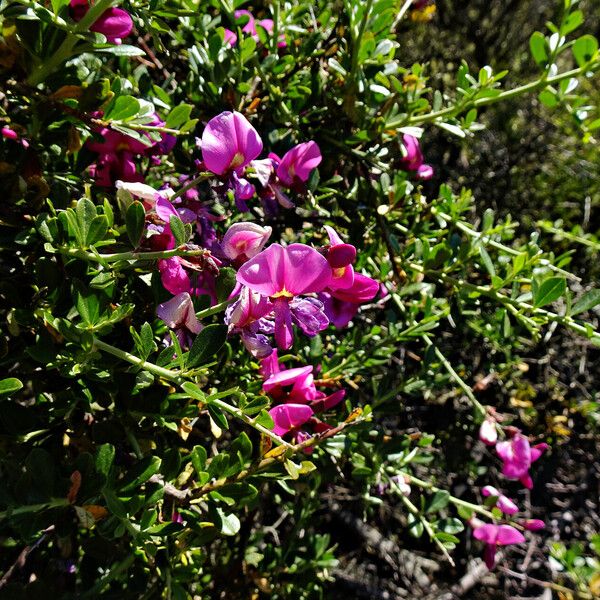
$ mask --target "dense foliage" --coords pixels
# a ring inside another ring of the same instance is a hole
[[[390,549],[402,548],[413,571],[389,574],[391,590],[417,595],[425,552],[461,578],[471,556],[483,556],[486,567],[466,574],[477,583],[491,569],[558,592],[591,598],[600,591],[600,538],[592,527],[560,541],[536,495],[574,429],[597,442],[598,390],[571,399],[528,372],[528,359],[562,329],[576,361],[597,358],[600,291],[592,285],[598,266],[569,249],[568,242],[598,252],[598,231],[585,231],[598,198],[598,47],[582,3],[484,3],[458,14],[454,2],[376,0],[249,4],[238,1],[155,0],[147,2],[0,0],[0,72],[1,298],[0,465],[0,597],[13,598],[309,598],[334,597],[344,586],[357,596],[376,597],[364,583],[349,576],[353,559],[344,552],[345,539],[360,534],[391,565]],[[584,151],[589,158],[587,198],[567,175]],[[486,126],[512,150],[523,153],[525,167],[512,171]],[[512,177],[502,206],[495,170]],[[535,385],[544,386],[551,402],[535,404]],[[552,204],[568,198],[577,207],[553,213]],[[515,576],[513,557],[529,549]],[[569,157],[551,153],[558,140]],[[547,168],[530,167],[540,156]]]

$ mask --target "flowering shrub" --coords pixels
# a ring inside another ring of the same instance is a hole
[[[480,368],[491,374],[515,370],[521,353],[559,326],[600,346],[592,311],[600,302],[598,289],[582,290],[579,276],[569,271],[570,255],[555,256],[551,239],[519,233],[510,216],[475,215],[473,195],[453,182],[439,183],[439,167],[429,155],[429,132],[440,129],[459,140],[479,134],[483,109],[536,92],[545,107],[564,110],[588,142],[600,125],[597,109],[579,88],[600,69],[598,43],[591,34],[577,35],[585,19],[574,0],[565,0],[556,22],[530,36],[530,54],[538,75],[520,83],[486,65],[474,73],[464,61],[443,91],[429,86],[427,62],[407,65],[401,40],[436,17],[435,2],[372,0],[361,2],[273,3],[272,8],[240,8],[241,2],[143,3],[14,0],[2,2],[0,180],[2,184],[2,328],[0,540],[4,546],[0,592],[14,599],[42,593],[59,598],[326,597],[339,564],[335,544],[318,522],[327,498],[343,483],[368,521],[384,505],[397,513],[402,532],[421,539],[430,554],[454,565],[453,551],[482,556],[488,569],[511,557],[510,549],[543,534],[547,518],[523,501],[523,490],[533,490],[555,440],[552,432],[483,393],[487,385],[473,379]],[[449,402],[462,427],[460,440],[444,441],[450,422],[425,432],[410,409],[434,400]],[[464,363],[469,343],[486,348],[486,365]],[[463,488],[443,480],[441,471],[452,469]]]

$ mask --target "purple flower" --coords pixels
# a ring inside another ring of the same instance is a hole
[[[413,136],[408,134],[403,134],[403,143],[406,153],[402,161],[402,165],[404,169],[415,172],[417,179],[426,180],[433,178],[434,170],[430,165],[424,164],[424,160],[418,139]]]
[[[524,536],[516,529],[509,525],[484,524],[473,529],[473,536],[478,540],[482,541],[486,544],[484,552],[484,560],[489,570],[493,568],[495,564],[495,557],[498,546],[503,546],[522,543],[525,541]]]
[[[519,480],[526,488],[531,489],[533,484],[529,471],[532,463],[539,459],[545,450],[549,447],[548,444],[543,443],[531,446],[528,439],[518,431],[510,440],[497,443],[496,447],[496,451],[498,455],[503,462],[502,474],[510,480]]]
[[[519,512],[519,508],[511,499],[504,495],[498,490],[492,486],[488,485],[482,488],[482,492],[483,496],[488,497],[492,496],[497,498],[496,503],[497,508],[501,510],[504,514],[511,515],[515,514]]]
[[[313,141],[308,141],[297,145],[286,153],[278,164],[276,172],[277,176],[282,183],[289,187],[296,185],[300,182],[306,184],[312,172],[321,162],[322,158],[320,150],[317,144]]]
[[[129,14],[124,10],[116,7],[112,7],[105,10],[96,21],[91,25],[90,30],[104,35],[109,43],[118,44],[122,44],[122,39],[130,34],[133,28],[133,22]],[[83,18],[90,8],[90,2],[87,0],[71,0],[69,5],[71,10],[71,15],[74,20],[78,22]]]
[[[239,175],[243,172],[243,168],[260,155],[263,147],[262,141],[257,132],[241,113],[226,111],[216,116],[207,123],[202,136],[202,153],[203,161],[208,170],[218,175],[224,175],[235,172]]]
[[[519,521],[519,525],[520,525],[525,529],[531,531],[537,531],[541,529],[545,528],[545,524],[542,520],[536,519],[525,519]]]
[[[322,313],[322,305],[317,299],[307,302],[296,298],[303,295],[323,291],[331,279],[331,270],[326,259],[315,250],[303,244],[293,244],[287,247],[277,244],[273,244],[240,267],[237,276],[237,281],[260,295],[270,298],[273,309],[275,326],[274,331],[277,344],[282,349],[289,349],[293,342],[292,319],[303,328],[306,334],[313,335],[327,326],[328,322]]]

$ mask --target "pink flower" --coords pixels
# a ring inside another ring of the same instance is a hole
[[[277,176],[281,182],[290,187],[300,182],[306,183],[312,172],[321,162],[322,158],[320,150],[317,144],[313,141],[308,141],[297,145],[286,153],[278,164],[276,172]]]
[[[109,43],[118,44],[122,44],[122,39],[130,34],[133,28],[133,22],[129,14],[124,10],[116,7],[112,7],[104,11],[100,17],[91,25],[90,30],[104,35]],[[87,0],[70,0],[70,6],[72,18],[77,22],[81,20],[88,11],[91,3]]]
[[[90,168],[90,174],[95,180],[97,185],[104,187],[112,187],[118,179],[124,182],[143,182],[143,176],[137,172],[136,165],[134,158],[141,155],[150,156],[153,161],[156,154],[164,154],[170,152],[176,140],[173,136],[164,135],[159,142],[154,142],[149,146],[139,140],[123,134],[110,128],[103,127],[96,131],[103,138],[102,142],[91,139],[86,142],[86,148],[99,155],[95,163]],[[152,124],[164,124],[155,114]]]
[[[233,47],[236,45],[237,41],[237,35],[232,31],[226,28],[224,28],[224,43],[229,46]]]
[[[519,523],[524,529],[531,531],[536,531],[545,528],[545,524],[542,520],[536,519],[527,519],[523,520],[520,520]]]
[[[543,443],[531,447],[528,439],[518,431],[510,440],[497,443],[496,447],[496,451],[503,463],[503,475],[511,480],[519,480],[526,488],[531,489],[533,485],[529,472],[532,463],[539,459],[542,454],[549,446]]]
[[[237,273],[237,281],[251,290],[271,299],[274,315],[274,333],[278,346],[283,349],[289,349],[293,342],[292,319],[298,324],[307,335],[315,335],[329,324],[322,310],[322,302],[312,298],[298,298],[303,295],[322,291],[331,280],[331,270],[326,259],[315,250],[303,244],[292,244],[286,248],[276,243],[254,257],[242,266]]]
[[[281,436],[287,434],[292,430],[306,423],[313,415],[313,411],[308,405],[289,403],[278,405],[269,410],[269,413],[274,422],[273,432],[277,435]]]
[[[486,544],[484,552],[484,560],[489,570],[493,568],[495,564],[495,556],[498,546],[503,546],[522,543],[525,541],[524,536],[516,529],[509,525],[484,524],[473,529],[473,536],[478,540],[482,541]]]
[[[262,141],[257,132],[241,113],[226,111],[216,116],[207,123],[202,136],[202,155],[204,163],[209,170],[218,175],[223,175],[233,172],[241,173],[244,167],[260,155],[263,147]]]
[[[493,446],[497,443],[498,437],[496,422],[494,419],[488,416],[482,423],[479,430],[479,439],[484,443],[489,446]]]
[[[274,27],[274,22],[270,19],[255,20],[252,14],[247,10],[240,9],[235,11],[234,15],[236,19],[247,18],[247,21],[242,28],[242,32],[250,35],[258,42],[260,39],[257,29],[257,24],[265,30],[268,34],[272,34]],[[287,46],[284,35],[281,34],[278,41],[278,47],[282,48]]]
[[[488,497],[493,496],[497,498],[496,505],[504,514],[511,515],[518,513],[519,509],[515,503],[511,499],[504,495],[498,490],[492,486],[488,485],[481,489],[483,496]]]
[[[168,301],[158,305],[157,310],[157,314],[165,323],[170,329],[174,329],[178,339],[182,347],[189,347],[191,343],[191,334],[198,334],[202,327],[196,315],[190,294],[186,291],[178,294]]]
[[[187,291],[176,295],[169,301],[159,304],[157,308],[157,314],[165,323],[170,329],[184,328],[195,334],[199,333],[201,329],[200,321],[197,319],[191,297]]]
[[[3,127],[1,130],[2,137],[6,138],[4,139],[17,140],[18,138],[18,134],[12,129],[8,127]]]
[[[271,227],[262,227],[256,223],[248,222],[240,222],[231,226],[225,234],[221,243],[221,248],[226,257],[233,261],[244,262],[258,254],[263,248],[271,234],[272,230]]]
[[[424,164],[424,160],[418,139],[413,136],[408,134],[403,134],[403,143],[406,153],[406,154],[402,160],[402,164],[404,169],[415,172],[417,179],[424,180],[432,179],[434,173],[433,169],[430,165]]]

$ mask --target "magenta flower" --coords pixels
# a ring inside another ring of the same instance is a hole
[[[112,7],[104,11],[100,17],[91,25],[90,30],[104,35],[109,43],[118,44],[122,44],[122,39],[130,34],[133,28],[133,22],[129,14],[124,10],[116,7]],[[71,10],[71,17],[77,22],[81,20],[88,11],[91,3],[87,0],[71,0],[69,5]]]
[[[221,248],[224,254],[231,260],[240,263],[245,262],[259,253],[263,248],[271,234],[273,228],[269,227],[262,227],[256,223],[248,222],[240,222],[231,226],[225,234],[221,243]]]
[[[242,29],[242,32],[250,35],[258,42],[260,39],[257,29],[257,25],[263,28],[268,34],[272,34],[274,27],[274,23],[272,19],[255,20],[250,11],[242,9],[235,11],[234,15],[236,19],[248,18]],[[278,47],[282,48],[287,46],[284,35],[281,34],[278,41]]]
[[[202,136],[202,155],[204,163],[209,170],[217,175],[225,175],[235,171],[238,175],[243,172],[243,168],[260,155],[263,147],[262,141],[257,132],[241,113],[226,111],[216,116],[207,123]]]
[[[176,141],[173,136],[163,135],[160,141],[147,145],[136,139],[109,128],[102,127],[97,131],[103,139],[102,141],[88,140],[85,145],[87,149],[99,155],[95,163],[90,168],[90,174],[95,180],[97,185],[104,187],[112,187],[118,179],[124,182],[143,182],[143,176],[137,172],[135,156],[148,156],[156,162],[156,154],[165,154],[171,151]],[[164,125],[156,114],[151,124]]]
[[[525,519],[519,521],[519,525],[520,525],[525,529],[531,531],[537,531],[541,529],[545,528],[545,524],[542,520],[536,519]]]
[[[515,503],[511,499],[504,495],[496,488],[492,486],[488,485],[482,488],[482,492],[483,496],[488,497],[492,496],[497,498],[496,503],[497,508],[501,510],[504,514],[511,515],[518,513],[519,509]]]
[[[268,411],[274,422],[273,432],[277,435],[282,436],[286,434],[309,421],[313,415],[313,411],[307,404],[299,404],[290,403],[277,405]]]
[[[531,489],[533,485],[529,472],[532,463],[539,459],[542,454],[549,446],[544,443],[538,444],[532,447],[528,439],[518,431],[510,440],[497,443],[496,447],[496,451],[503,463],[502,474],[510,480],[519,480],[526,488]]]
[[[487,445],[492,446],[496,445],[498,438],[498,433],[496,425],[496,421],[492,417],[488,416],[482,423],[479,430],[479,439]]]
[[[484,561],[489,570],[495,566],[495,557],[498,546],[503,546],[522,543],[525,541],[524,536],[516,529],[509,525],[484,524],[473,529],[473,536],[486,544],[484,552]]]
[[[289,187],[307,182],[312,172],[321,162],[322,158],[319,146],[313,141],[308,141],[297,145],[287,152],[278,164],[276,172],[277,176],[282,183]]]
[[[18,135],[14,130],[8,127],[3,127],[1,130],[1,134],[5,139],[16,140],[17,140],[19,136]]]
[[[430,165],[424,163],[423,155],[417,138],[408,134],[403,134],[403,143],[406,153],[402,161],[402,165],[404,169],[415,172],[417,179],[426,180],[433,178],[434,170]]]
[[[233,47],[236,45],[237,41],[237,35],[232,31],[226,28],[224,28],[224,40],[223,40],[225,44],[231,46],[229,47]]]
[[[196,315],[190,294],[186,291],[178,294],[168,301],[158,305],[157,310],[157,314],[165,323],[170,329],[174,329],[180,344],[183,348],[191,346],[191,334],[198,334],[202,327]]]
[[[292,244],[286,248],[278,244],[273,244],[240,267],[236,281],[261,295],[270,298],[273,307],[275,340],[281,349],[289,349],[293,342],[292,320],[308,335],[314,335],[328,326],[328,320],[323,311],[322,302],[313,298],[300,298],[304,295],[321,291],[329,284],[331,277],[331,269],[326,259],[315,250],[303,244]]]

